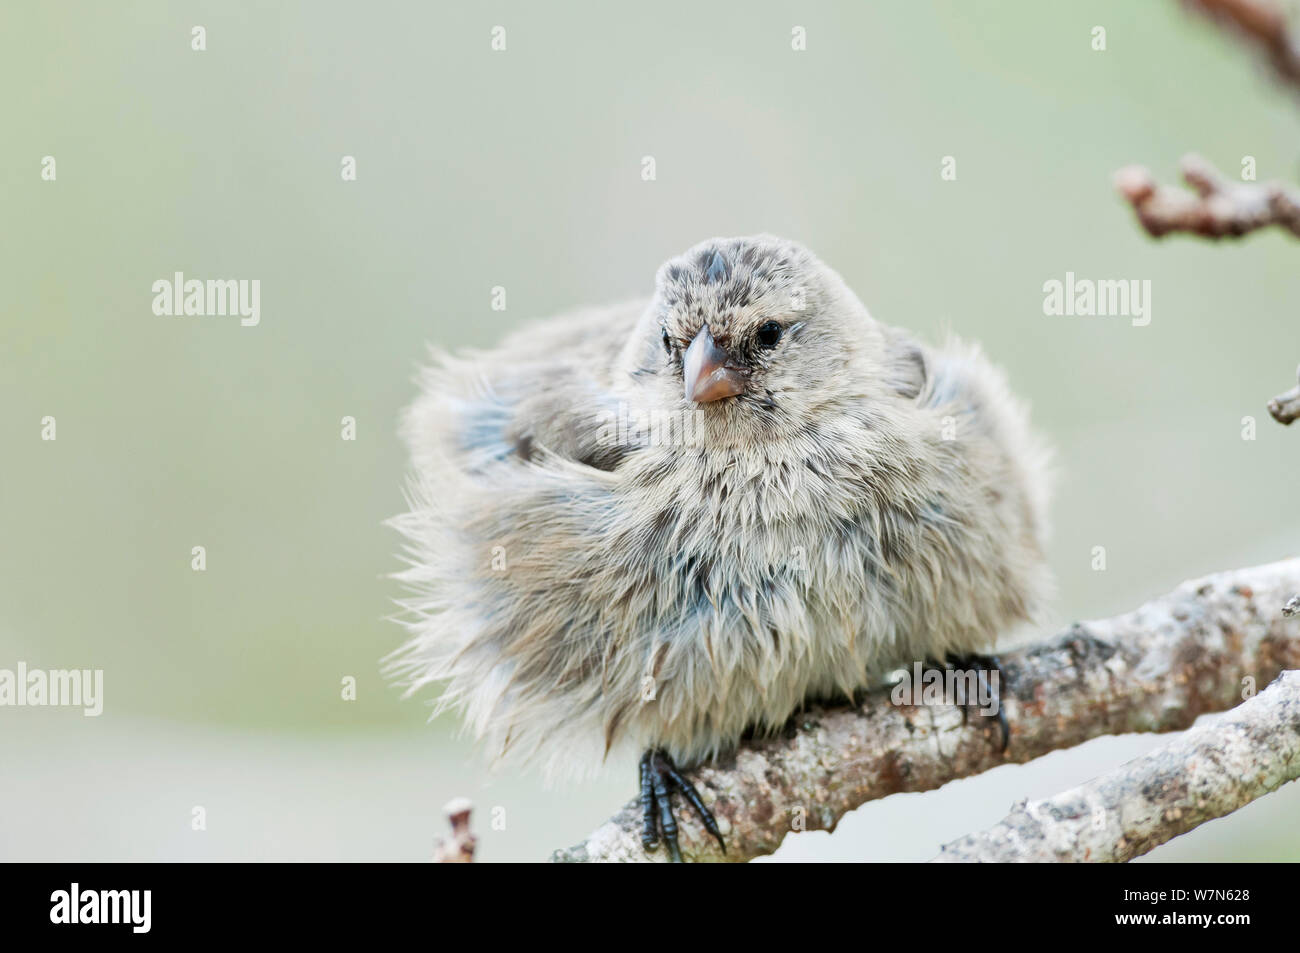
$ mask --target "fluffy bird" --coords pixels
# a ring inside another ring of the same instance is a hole
[[[435,357],[401,426],[414,463],[406,513],[395,522],[406,538],[407,642],[391,659],[392,672],[411,691],[441,683],[440,707],[455,706],[495,754],[539,761],[552,772],[579,773],[618,751],[639,752],[643,842],[680,858],[671,794],[681,791],[721,843],[711,812],[678,769],[731,749],[747,731],[777,730],[810,698],[851,696],[902,664],[979,655],[1009,626],[1034,619],[1050,588],[1044,557],[1048,478],[1047,454],[1001,374],[974,348],[954,340],[935,348],[874,320],[836,272],[798,244],[766,235],[705,241],[660,267],[650,299],[578,312],[523,328],[489,351]]]

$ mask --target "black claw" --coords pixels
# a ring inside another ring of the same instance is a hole
[[[700,816],[706,830],[715,837],[725,853],[725,845],[715,818],[705,805],[697,789],[677,769],[670,757],[663,750],[651,749],[644,754],[640,762],[640,803],[643,823],[642,842],[647,851],[657,846],[661,835],[673,862],[682,862],[678,839],[678,826],[672,809],[671,792],[673,788],[679,790]]]
[[[969,655],[949,655],[948,663],[964,670],[974,669],[979,681],[980,696],[987,697],[993,694],[992,685],[989,685],[987,672],[990,668],[997,673],[997,726],[1001,731],[1002,743],[998,751],[1005,751],[1011,743],[1011,728],[1006,719],[1006,711],[1002,705],[1002,685],[1006,680],[1006,672],[1002,671],[1002,661],[995,655],[981,655],[973,653]],[[972,707],[968,698],[966,705],[962,705],[962,724],[966,724],[967,713]]]
[[[672,762],[667,761],[667,771],[670,778],[699,815],[705,828],[718,842],[721,849],[725,854],[726,846],[715,818],[703,802],[702,798],[694,785],[680,774]]]
[[[990,655],[985,657],[989,667],[996,671],[999,675],[998,708],[996,713],[1001,731],[1002,741],[1000,751],[1005,752],[1009,745],[1010,736],[1008,720],[1005,713],[1005,708],[1001,701],[1001,687],[1006,683],[1006,677],[1000,659],[995,655]]]
[[[675,832],[671,837],[666,837],[665,840],[670,853],[670,863],[684,863]]]
[[[678,831],[664,774],[652,760],[651,776],[655,800],[657,801],[659,822],[663,838],[668,848],[673,862],[681,862],[677,836]]]
[[[654,849],[658,844],[658,837],[655,813],[655,802],[651,774],[652,769],[650,763],[651,753],[647,752],[640,761],[640,804],[643,817],[643,828],[641,837],[644,848],[648,850]]]

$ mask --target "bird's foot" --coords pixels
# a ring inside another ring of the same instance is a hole
[[[726,848],[715,818],[705,805],[695,786],[681,774],[670,757],[662,749],[649,749],[640,760],[640,801],[643,817],[642,844],[649,851],[657,847],[661,833],[672,862],[682,862],[678,839],[678,829],[671,802],[672,789],[679,790],[699,814],[706,830],[716,839],[724,852]]]
[[[1000,729],[1001,739],[1000,751],[1006,751],[1009,744],[1009,725],[1001,699],[1001,687],[1006,679],[998,656],[973,653],[957,654],[952,652],[940,663],[931,662],[932,667],[975,673],[977,682],[975,697],[967,697],[957,704],[961,706],[963,724],[968,723],[969,713],[973,709],[983,717],[996,717]],[[989,673],[997,673],[997,678],[990,682]],[[992,705],[992,712],[985,710]]]
[[[996,655],[975,653],[952,655],[948,657],[958,669],[977,672],[977,699],[968,699],[963,709],[963,721],[967,720],[970,709],[975,708],[984,718],[991,714],[997,719],[1001,734],[1001,743],[999,751],[1006,752],[1010,738],[1009,726],[1001,696],[1001,687],[1006,678],[1000,660]],[[984,709],[990,704],[994,712],[986,713]],[[996,673],[996,678],[990,683],[989,673]]]

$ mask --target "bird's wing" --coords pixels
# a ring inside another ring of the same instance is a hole
[[[628,699],[636,699],[649,648],[629,641],[646,628],[632,623],[652,610],[649,595],[624,596],[635,583],[635,549],[617,542],[636,530],[619,504],[620,475],[609,471],[596,435],[615,389],[613,368],[645,305],[640,303],[567,316],[520,330],[491,351],[456,357],[440,356],[421,381],[421,394],[403,422],[415,467],[408,489],[409,511],[392,522],[405,536],[407,569],[396,575],[409,589],[401,603],[412,638],[388,660],[389,671],[411,691],[436,682],[446,683],[439,704],[462,706],[468,723],[496,753],[540,758],[557,766],[599,764],[606,731],[612,732]],[[606,692],[606,679],[619,687]]]
[[[417,464],[435,458],[469,474],[503,462],[529,462],[545,452],[567,460],[606,470],[614,468],[624,450],[607,439],[610,422],[618,417],[618,401],[613,392],[613,376],[619,355],[645,308],[644,300],[609,307],[584,310],[524,327],[508,336],[497,348],[456,357],[436,353],[434,365],[425,371],[421,383],[422,396],[408,412],[403,431]]]

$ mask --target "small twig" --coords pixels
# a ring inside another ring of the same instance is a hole
[[[926,791],[1008,762],[1024,762],[1105,734],[1178,731],[1188,728],[1201,714],[1226,710],[1241,702],[1244,686],[1265,684],[1285,669],[1300,668],[1300,627],[1276,609],[1300,588],[1299,559],[1222,573],[1190,582],[1126,615],[1075,625],[1048,643],[1002,655],[1002,699],[1011,728],[1010,747],[1002,753],[996,721],[972,717],[967,725],[955,707],[894,705],[886,693],[874,693],[861,706],[812,710],[797,718],[783,738],[746,743],[735,755],[687,773],[714,812],[729,846],[724,856],[692,814],[684,813],[679,835],[684,856],[695,861],[742,861],[773,852],[791,830],[832,830],[846,813],[873,799],[896,793]],[[647,854],[640,845],[640,811],[634,800],[594,832],[584,843],[551,856],[559,862],[663,861],[664,851]]]
[[[1268,409],[1273,418],[1284,425],[1288,425],[1300,417],[1300,368],[1297,368],[1297,386],[1272,398],[1268,404]]]
[[[452,830],[452,837],[447,840],[439,840],[435,846],[432,861],[436,863],[468,863],[473,862],[477,839],[470,829],[471,802],[465,798],[455,798],[443,808],[448,817]]]
[[[1179,231],[1213,239],[1238,237],[1274,224],[1300,237],[1300,194],[1281,183],[1239,183],[1226,180],[1208,162],[1193,154],[1182,159],[1182,175],[1194,192],[1158,184],[1150,172],[1142,166],[1127,166],[1114,175],[1117,189],[1133,207],[1143,228],[1155,238]],[[1300,92],[1300,47],[1292,35],[1284,9],[1274,0],[1183,0],[1186,6],[1245,36],[1264,52],[1277,75]]]
[[[1201,13],[1220,24],[1227,25],[1253,43],[1264,53],[1278,77],[1284,81],[1300,88],[1300,48],[1292,36],[1285,9],[1274,0],[1184,0],[1186,6]]]
[[[1125,862],[1205,822],[1230,813],[1300,776],[1300,671],[1283,672],[1267,689],[1209,725],[1196,727],[1175,740],[1107,774],[1051,798],[1019,804],[996,826],[945,845],[936,862]]]
[[[1142,166],[1127,166],[1115,174],[1115,187],[1133,207],[1140,223],[1152,237],[1161,237],[1172,232],[1186,232],[1209,238],[1238,237],[1259,229],[1276,225],[1300,237],[1300,194],[1279,183],[1237,183],[1226,180],[1210,163],[1196,155],[1187,155],[1181,162],[1182,175],[1195,192],[1157,184],[1149,171]]]

